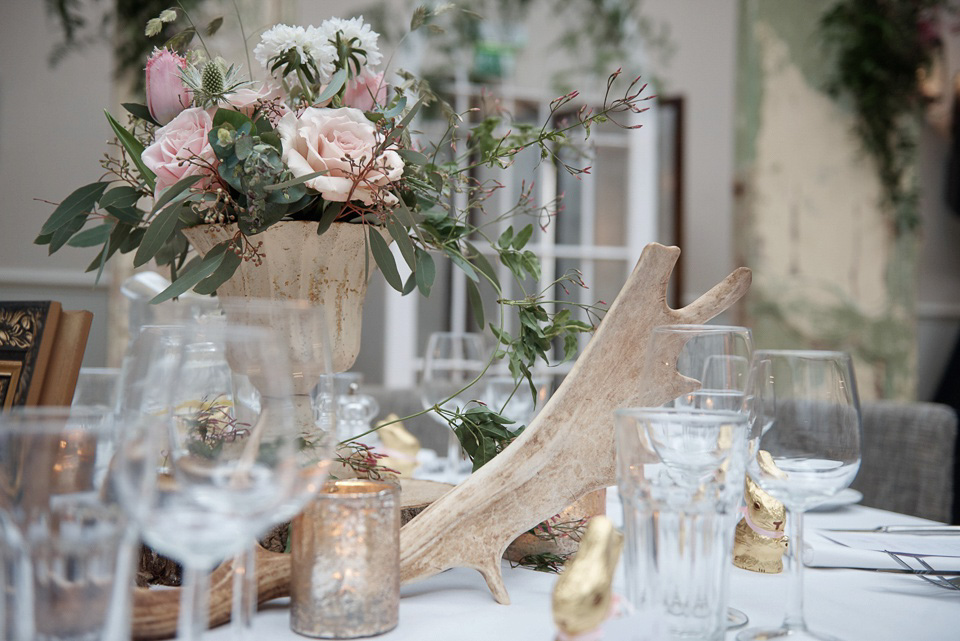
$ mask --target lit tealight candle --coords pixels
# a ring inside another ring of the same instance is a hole
[[[397,626],[399,607],[399,488],[387,482],[354,479],[331,482],[325,485],[317,497],[293,522],[291,587],[291,629],[298,634],[320,638],[347,639],[382,634]]]

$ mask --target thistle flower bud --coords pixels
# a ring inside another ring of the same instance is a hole
[[[216,96],[221,95],[224,90],[224,74],[219,64],[215,60],[205,65],[202,71],[202,86],[204,91],[207,95]]]

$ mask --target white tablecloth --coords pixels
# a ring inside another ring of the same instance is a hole
[[[805,568],[805,610],[809,626],[847,641],[960,640],[960,593],[931,586],[915,576],[859,570]],[[375,638],[385,641],[444,641],[457,640],[510,641],[552,641],[554,634],[549,601],[556,576],[524,569],[512,569],[505,562],[502,573],[513,604],[499,606],[490,595],[478,572],[459,568],[402,588],[399,626],[390,633]],[[777,626],[782,622],[788,577],[784,574],[764,575],[732,568],[730,605],[747,613],[751,626]],[[810,513],[804,518],[807,531],[817,528],[864,528],[878,525],[927,522],[921,519],[853,505],[830,513]],[[268,640],[304,640],[289,630],[289,612],[284,602],[266,605],[258,614],[254,638]],[[230,641],[229,626],[209,632],[208,639]],[[608,506],[611,518],[619,522],[620,505],[612,499]],[[732,640],[736,634],[732,632],[726,636]]]

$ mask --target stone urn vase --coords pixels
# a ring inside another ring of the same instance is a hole
[[[243,260],[233,276],[218,288],[217,294],[223,301],[233,298],[284,299],[304,301],[323,306],[331,339],[332,369],[336,372],[346,371],[353,365],[360,349],[362,309],[369,277],[375,270],[375,260],[367,256],[368,248],[365,236],[370,226],[350,223],[333,223],[325,233],[317,236],[315,221],[282,221],[250,239],[255,242],[262,242],[261,252],[264,256],[262,265]],[[218,244],[234,237],[238,230],[236,224],[226,225],[201,225],[182,230],[191,244],[202,256]],[[390,237],[384,229],[373,227],[374,233],[381,233],[389,243]]]

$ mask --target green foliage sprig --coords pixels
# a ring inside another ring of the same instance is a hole
[[[827,86],[831,94],[851,100],[856,119],[855,129],[866,152],[874,159],[884,195],[884,204],[890,213],[896,233],[904,233],[919,226],[917,181],[910,170],[914,164],[923,99],[917,80],[918,70],[929,66],[933,51],[932,42],[924,35],[921,24],[932,19],[932,11],[946,4],[946,0],[839,0],[820,20],[821,36],[835,58]]]

